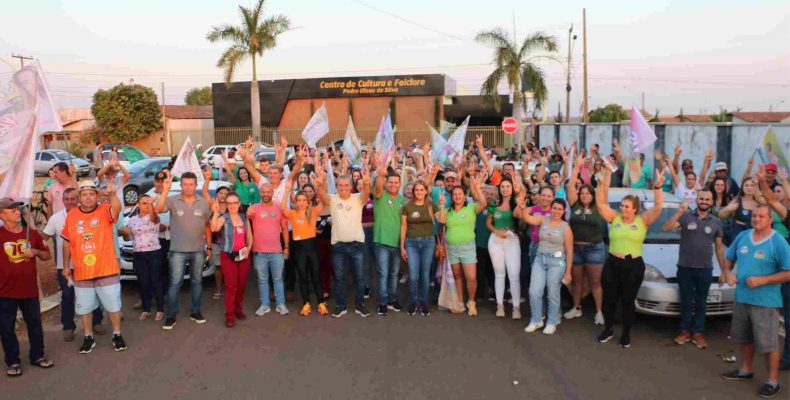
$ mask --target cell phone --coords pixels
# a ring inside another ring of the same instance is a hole
[[[610,155],[605,155],[601,158],[604,162],[604,163],[613,173],[617,171],[618,169],[617,165],[614,162]]]

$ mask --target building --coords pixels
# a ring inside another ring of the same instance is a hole
[[[753,123],[790,123],[790,112],[731,112],[732,124]]]

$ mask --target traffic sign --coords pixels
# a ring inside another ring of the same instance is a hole
[[[511,134],[511,135],[517,132],[519,128],[519,124],[518,120],[512,117],[508,117],[503,119],[501,126],[503,131],[507,134]]]

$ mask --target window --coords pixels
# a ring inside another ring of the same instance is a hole
[[[44,152],[46,153],[41,153],[41,160],[44,161],[55,161],[55,157],[52,154],[48,153]]]

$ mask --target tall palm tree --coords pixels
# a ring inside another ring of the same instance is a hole
[[[496,28],[489,31],[484,31],[477,34],[476,41],[494,48],[494,56],[492,62],[495,68],[482,84],[481,91],[489,103],[492,103],[498,112],[501,107],[498,88],[501,81],[505,79],[513,96],[514,117],[520,122],[522,121],[522,111],[527,107],[527,102],[522,93],[523,87],[529,88],[534,94],[534,103],[535,110],[541,110],[544,103],[547,99],[548,92],[543,71],[534,61],[539,58],[546,57],[551,58],[551,54],[557,52],[557,39],[542,32],[536,32],[525,38],[520,47],[516,41],[515,34],[512,38],[503,28]],[[516,143],[520,144],[523,138],[522,129],[516,135]]]
[[[262,15],[265,0],[258,0],[257,5],[251,9],[238,5],[242,24],[238,26],[227,24],[216,26],[207,34],[207,38],[210,42],[227,41],[233,44],[224,51],[217,63],[217,67],[223,69],[226,87],[230,87],[235,71],[239,64],[249,57],[252,61],[251,100],[251,114],[253,134],[257,139],[260,135],[260,101],[256,67],[256,58],[263,55],[264,50],[273,49],[276,45],[277,37],[291,28],[291,22],[287,17],[280,15],[270,16],[264,19]]]

